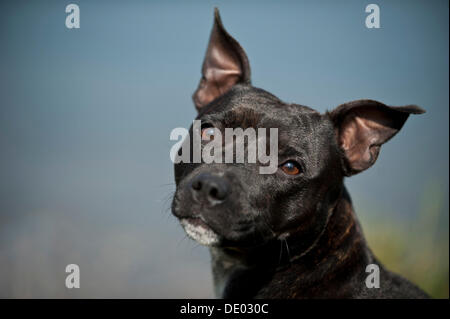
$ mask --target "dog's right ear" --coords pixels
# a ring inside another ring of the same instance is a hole
[[[202,77],[198,87],[193,96],[193,100],[197,110],[199,110],[215,99],[227,92],[234,85],[238,83],[243,83],[250,84],[250,67],[248,59],[244,51],[238,42],[232,37],[227,32],[224,28],[217,8],[215,8],[214,15],[214,23],[202,68]]]

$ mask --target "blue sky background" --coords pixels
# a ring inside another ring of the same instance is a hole
[[[0,9],[0,297],[212,297],[208,251],[187,239],[168,209],[174,188],[169,135],[172,128],[189,126],[196,113],[190,97],[200,79],[200,69],[212,24],[214,6],[219,6],[225,27],[243,46],[250,59],[253,84],[269,91],[284,100],[310,106],[322,112],[352,99],[371,98],[392,105],[417,104],[428,111],[425,115],[411,116],[400,133],[382,148],[378,161],[371,169],[346,181],[358,214],[386,220],[401,218],[406,223],[417,215],[425,190],[431,185],[443,194],[441,227],[448,233],[449,103],[448,1],[310,1],[1,1]],[[65,265],[77,263],[81,270],[81,289],[68,291],[64,286]],[[381,8],[381,29],[366,29],[365,5],[376,2]],[[81,13],[81,29],[65,28],[65,6],[70,3],[79,4]]]

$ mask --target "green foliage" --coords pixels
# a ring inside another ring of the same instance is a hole
[[[449,298],[449,249],[448,210],[445,206],[446,197],[436,181],[426,184],[421,201],[421,205],[416,215],[397,219],[377,218],[374,213],[360,215],[361,223],[370,247],[378,258],[388,269],[397,273],[412,281],[428,293],[434,298]]]

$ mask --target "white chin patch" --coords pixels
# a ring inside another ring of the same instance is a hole
[[[194,225],[186,219],[182,219],[180,222],[184,229],[188,235],[190,237],[199,243],[208,246],[216,244],[219,242],[219,238],[217,234],[210,229],[202,225]]]

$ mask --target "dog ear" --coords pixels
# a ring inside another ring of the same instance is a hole
[[[217,8],[215,8],[214,15],[214,22],[202,68],[202,77],[197,89],[193,95],[193,101],[198,111],[206,105],[229,90],[234,85],[238,83],[245,83],[250,84],[250,67],[248,59],[244,51],[238,42],[228,34],[224,28]]]
[[[377,158],[382,144],[383,144],[393,137],[403,126],[410,114],[421,114],[426,111],[415,105],[410,105],[398,107],[391,107],[379,102],[371,100],[358,100],[338,106],[334,111],[328,113],[334,124],[338,143],[344,155],[344,169],[347,176],[359,173],[373,165]]]

